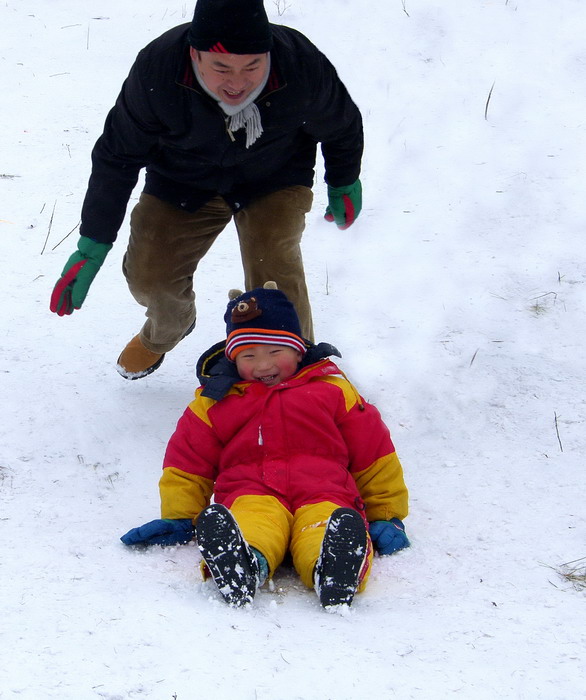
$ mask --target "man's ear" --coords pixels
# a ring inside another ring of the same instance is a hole
[[[195,61],[200,62],[200,52],[193,47],[190,47],[190,55],[191,59]]]

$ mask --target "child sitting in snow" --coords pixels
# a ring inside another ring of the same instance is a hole
[[[288,552],[303,583],[316,590],[323,608],[350,605],[356,592],[364,589],[372,562],[372,545],[383,555],[410,546],[401,520],[406,516],[408,496],[400,464],[388,431],[375,407],[365,402],[328,356],[339,354],[333,346],[323,343],[316,345],[303,340],[294,307],[274,283],[247,293],[233,292],[225,316],[228,337],[203,354],[197,366],[201,386],[179,422],[166,450],[160,487],[162,517],[130,531],[121,538],[126,545],[172,545],[186,543],[195,536],[204,561],[223,598],[234,607],[251,603],[258,587],[273,574]]]

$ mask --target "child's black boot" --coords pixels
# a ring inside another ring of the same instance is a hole
[[[233,516],[224,505],[214,504],[201,511],[195,526],[197,542],[203,558],[221,594],[229,605],[240,607],[252,602],[257,588],[260,584],[259,566],[257,558],[245,541]]]
[[[366,558],[368,537],[364,520],[358,512],[349,508],[338,508],[333,512],[328,521],[319,557],[316,564],[314,575],[315,588],[322,606],[327,609],[342,605],[351,605],[359,583],[359,577]]]

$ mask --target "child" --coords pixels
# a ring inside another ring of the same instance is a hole
[[[166,450],[160,486],[162,518],[132,530],[121,538],[125,544],[185,544],[195,536],[204,561],[226,602],[236,607],[252,602],[257,588],[274,573],[288,552],[303,582],[317,591],[322,606],[328,610],[351,603],[356,592],[364,589],[372,562],[372,544],[383,555],[409,546],[402,521],[407,514],[408,495],[401,467],[388,431],[375,407],[366,403],[329,357],[340,353],[326,342],[316,345],[303,340],[295,308],[273,282],[244,294],[233,290],[225,315],[227,339],[213,346],[198,361],[197,372],[202,384],[179,422]]]

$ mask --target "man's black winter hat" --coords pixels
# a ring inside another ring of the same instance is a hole
[[[209,52],[241,54],[262,54],[270,51],[272,44],[271,29],[262,0],[197,0],[194,15],[188,37],[189,44],[197,50]]]

